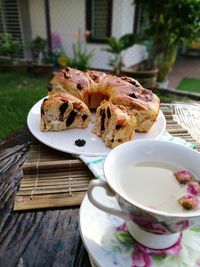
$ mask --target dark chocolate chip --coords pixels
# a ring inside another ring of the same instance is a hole
[[[118,138],[118,142],[121,142],[123,140],[119,139]]]
[[[78,139],[75,141],[75,145],[80,147],[85,145],[86,143],[87,142],[83,139]]]
[[[70,72],[70,68],[69,67],[65,67],[64,70],[68,72],[69,70]]]
[[[83,88],[83,86],[79,83],[77,83],[77,88],[78,90],[82,90]]]
[[[52,87],[50,86],[49,85],[47,89],[50,93],[52,91]]]
[[[66,72],[63,72],[64,76],[65,79],[69,79],[69,75],[66,74]]]
[[[45,98],[43,101],[44,104],[48,99],[49,98]]]
[[[45,114],[43,107],[42,109],[41,107],[41,116]]]
[[[141,87],[140,86],[136,81],[132,80],[128,82],[137,87]]]
[[[87,114],[83,114],[82,116],[82,120],[85,121],[88,117],[88,115]]]
[[[111,116],[110,108],[108,106],[107,113],[108,118],[112,117]]]
[[[114,141],[114,139],[111,139],[112,144]]]
[[[130,97],[135,98],[137,99],[137,95],[136,97],[135,93],[133,93],[129,95]]]
[[[59,109],[60,111],[60,115],[62,119],[63,117],[63,116],[68,107],[68,101],[64,102],[60,107]]]
[[[123,127],[123,125],[117,124],[119,125],[115,125],[117,126],[115,127],[117,130]]]
[[[101,121],[101,131],[104,131],[105,129],[105,116],[106,118],[105,110],[102,110]]]
[[[72,110],[69,115],[69,116],[66,121],[66,126],[68,127],[74,122],[77,112],[77,111]]]

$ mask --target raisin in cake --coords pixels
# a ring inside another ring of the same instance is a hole
[[[106,145],[112,148],[116,147],[116,146],[125,142],[133,139],[136,126],[137,122],[135,116],[129,115],[124,107],[120,105],[114,105],[111,103],[107,101],[103,101],[101,105],[97,108],[96,116],[94,124],[93,132],[102,138]]]
[[[41,131],[59,131],[71,128],[84,128],[88,127],[89,121],[90,123],[91,116],[90,112],[86,104],[81,101],[73,96],[65,92],[59,92],[50,96],[44,100],[41,106],[41,116],[40,127]]]

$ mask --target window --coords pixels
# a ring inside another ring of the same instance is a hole
[[[88,38],[88,42],[102,43],[106,42],[106,37],[107,37],[111,36],[112,20],[112,0],[86,0],[86,29],[90,31],[91,31],[91,35]]]
[[[16,38],[21,44],[23,44],[21,28],[20,21],[19,9],[17,0],[10,0],[8,1],[4,0],[0,0],[0,33],[8,33],[12,35],[12,37]],[[23,57],[23,48],[18,52],[17,56],[21,58]]]

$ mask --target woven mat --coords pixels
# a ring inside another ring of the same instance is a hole
[[[24,210],[62,207],[80,205],[87,191],[89,182],[94,176],[84,163],[80,159],[74,158],[69,154],[60,152],[50,148],[37,141],[33,145],[32,143],[30,150],[29,155],[23,166],[23,177],[21,181],[19,190],[16,195],[15,199],[14,210]],[[180,137],[191,143],[195,144],[196,148],[200,151],[200,145],[199,141],[200,133],[200,125],[199,121],[200,115],[200,108],[193,106],[162,104],[161,108],[165,116],[167,124],[167,130],[171,135]]]

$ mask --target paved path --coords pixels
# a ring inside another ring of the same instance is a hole
[[[173,68],[171,72],[168,76],[169,82],[169,86],[167,86],[171,89],[175,89],[179,83],[180,83],[183,78],[188,77],[195,78],[199,78],[200,80],[200,58],[182,58],[178,59]]]

